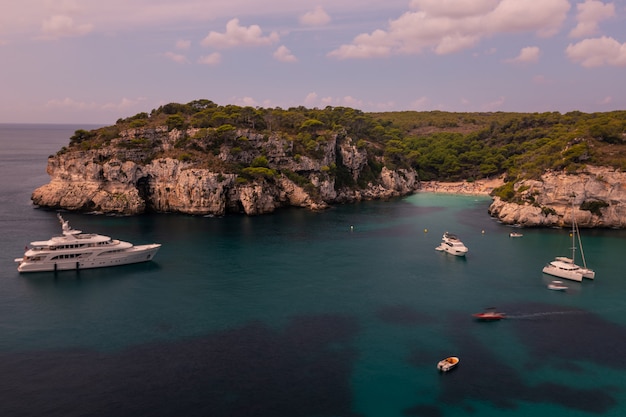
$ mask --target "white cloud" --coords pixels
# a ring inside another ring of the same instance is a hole
[[[299,22],[303,25],[308,26],[322,26],[328,24],[331,20],[330,16],[326,12],[322,7],[318,6],[312,11],[307,12],[299,18]]]
[[[191,41],[187,40],[181,40],[183,39],[176,41],[176,48],[182,50],[187,50],[189,49],[191,45]]]
[[[410,103],[410,108],[414,110],[419,111],[427,110],[430,103],[430,99],[426,96],[422,96],[414,100]]]
[[[603,37],[583,40],[575,44],[570,44],[566,49],[566,54],[571,61],[579,63],[584,67],[594,67],[607,66],[626,67],[626,43],[622,44],[610,37]]]
[[[504,97],[499,97],[499,98],[492,101],[484,104],[481,108],[485,111],[498,111],[502,109],[502,105],[506,102]]]
[[[101,108],[105,110],[116,110],[125,111],[131,109],[146,100],[142,97],[133,99],[129,99],[125,97],[116,103],[108,103],[104,104]]]
[[[239,106],[244,106],[257,107],[258,105],[257,101],[255,100],[251,97],[245,96],[247,97],[233,97],[232,99],[232,103]]]
[[[606,105],[611,104],[613,100],[614,99],[610,96],[607,96],[600,100],[599,104]]]
[[[539,60],[540,53],[540,49],[535,46],[525,47],[521,49],[519,54],[514,58],[508,60],[505,62],[514,63],[533,63]]]
[[[390,21],[387,29],[377,29],[368,34],[360,34],[349,44],[345,44],[327,54],[340,59],[355,58],[374,58],[385,57],[396,54],[417,54],[429,49],[438,54],[448,54],[473,47],[483,38],[508,33],[535,33],[541,36],[550,36],[555,34],[563,23],[570,8],[569,0],[482,0],[474,2],[468,2],[460,0],[413,0],[411,4],[415,11],[406,12],[397,19]]]
[[[539,74],[540,75],[535,75],[532,79],[532,83],[538,85],[543,85],[550,84],[553,82],[552,81],[548,79],[543,75]]]
[[[77,24],[72,17],[65,15],[54,15],[47,19],[42,23],[41,30],[45,38],[54,39],[65,37],[72,37],[85,35],[93,30],[93,24]]]
[[[229,21],[226,26],[226,32],[222,33],[212,31],[200,42],[204,46],[222,49],[244,46],[265,46],[273,44],[279,40],[279,36],[275,31],[264,37],[260,26],[254,25],[247,27],[239,25],[239,19],[235,18]]]
[[[363,108],[364,102],[361,100],[348,95],[347,96],[339,97],[326,96],[319,99],[317,93],[309,93],[305,99],[305,104],[310,107],[316,107],[323,108],[327,106],[334,106],[332,107],[342,106],[354,108]]]
[[[413,9],[425,11],[432,16],[444,16],[456,18],[469,16],[482,15],[492,10],[498,4],[498,0],[474,0],[470,1],[464,0],[412,0],[409,6]]]
[[[200,57],[198,61],[198,63],[211,66],[215,66],[221,63],[221,54],[217,52],[215,52],[208,55]]]
[[[317,103],[317,99],[318,97],[316,93],[314,92],[308,93],[304,100],[304,104],[305,106],[314,107]]]
[[[594,0],[587,0],[583,3],[577,3],[577,11],[578,9],[577,17],[578,24],[570,33],[570,37],[582,37],[592,35],[597,32],[598,24],[601,20],[607,19],[615,16],[615,7],[613,3],[604,4],[600,1]]]
[[[46,103],[46,107],[53,108],[60,108],[65,109],[80,110],[93,109],[97,107],[96,103],[89,103],[72,99],[72,98],[67,97],[63,99],[51,99]]]
[[[184,63],[188,63],[188,61],[185,55],[179,54],[172,52],[167,51],[169,52],[164,53],[163,55],[170,60],[179,63],[183,64]]]
[[[297,58],[293,55],[289,49],[283,45],[281,45],[273,54],[274,58],[282,62],[297,62]]]

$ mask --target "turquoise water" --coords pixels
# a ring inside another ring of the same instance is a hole
[[[10,400],[0,402],[0,415],[119,416],[131,415],[290,416],[538,416],[620,416],[625,414],[626,338],[626,282],[622,269],[626,232],[613,230],[582,230],[587,262],[596,272],[596,281],[570,282],[566,294],[545,289],[549,280],[540,269],[555,256],[569,254],[569,230],[523,229],[523,238],[509,239],[510,229],[487,216],[490,198],[420,193],[405,198],[340,206],[321,212],[291,209],[260,217],[227,216],[222,218],[176,215],[117,217],[64,213],[72,227],[139,243],[159,242],[164,245],[151,264],[53,274],[18,275],[12,258],[21,256],[24,244],[60,233],[55,213],[30,207],[30,191],[46,181],[45,158],[66,143],[76,126],[31,131],[26,125],[7,133],[6,126],[0,126],[2,180],[0,184],[2,239],[0,307],[0,393]],[[445,230],[458,234],[470,250],[465,260],[435,251]],[[493,305],[510,317],[498,323],[473,322],[471,314]],[[434,368],[438,360],[451,354],[461,357],[459,368],[443,376]]]

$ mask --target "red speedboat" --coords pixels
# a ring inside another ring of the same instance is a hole
[[[473,314],[473,318],[474,316],[477,320],[484,321],[495,321],[503,319],[506,317],[506,314],[501,312],[493,311],[484,311],[486,312],[477,313]]]

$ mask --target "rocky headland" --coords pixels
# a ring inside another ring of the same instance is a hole
[[[513,185],[514,195],[509,202],[496,196],[489,208],[489,213],[505,224],[518,225],[526,227],[562,227],[571,225],[574,217],[579,227],[590,228],[626,228],[626,173],[607,167],[587,166],[582,170],[573,173],[559,172],[548,172],[543,174],[539,180],[522,180]]]
[[[47,171],[51,178],[50,182],[32,192],[32,201],[38,206],[57,209],[123,214],[139,214],[149,211],[221,216],[230,213],[256,215],[270,213],[282,207],[294,206],[315,210],[324,209],[332,205],[403,196],[419,191],[493,196],[488,213],[503,223],[525,227],[561,227],[570,225],[575,215],[579,227],[626,228],[626,174],[612,168],[589,166],[576,172],[554,171],[544,173],[540,179],[528,179],[506,184],[503,177],[486,180],[452,182],[420,181],[416,170],[385,167],[381,156],[366,147],[357,146],[349,136],[340,132],[328,136],[318,143],[313,156],[297,154],[293,149],[294,143],[280,134],[264,135],[240,128],[232,136],[236,141],[224,141],[213,151],[215,159],[211,165],[192,160],[175,150],[182,141],[197,137],[199,129],[177,130],[163,126],[158,128],[138,128],[124,130],[106,145],[88,149],[77,145],[63,150],[48,159]],[[252,167],[239,173],[225,172],[214,161]],[[264,163],[257,167],[253,162],[261,156]],[[509,193],[503,198],[502,188],[509,186]],[[371,169],[378,163],[378,170]]]
[[[207,140],[199,135],[200,129],[171,130],[164,126],[157,128],[140,128],[124,130],[107,145],[85,150],[76,145],[49,157],[47,169],[52,181],[33,191],[32,200],[38,206],[57,209],[124,214],[140,214],[147,211],[183,213],[199,215],[223,215],[229,213],[240,213],[251,215],[270,213],[281,207],[294,206],[315,210],[327,208],[331,205],[373,199],[385,199],[409,194],[420,188],[416,171],[405,169],[390,170],[381,164],[379,172],[373,172],[371,165],[381,158],[356,145],[350,137],[341,133],[334,133],[318,143],[314,150],[315,157],[297,154],[293,149],[294,143],[278,133],[269,136],[243,129],[234,132],[215,149],[211,163],[195,161],[177,151],[181,142],[197,138],[195,146],[199,147]],[[220,164],[238,164],[251,167],[241,173],[224,172]],[[341,170],[343,184],[337,184],[336,170]],[[262,163],[253,164],[260,159]]]

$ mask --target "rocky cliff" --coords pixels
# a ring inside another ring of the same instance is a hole
[[[419,188],[417,174],[411,170],[371,169],[372,161],[382,167],[382,159],[364,148],[356,146],[351,138],[341,133],[326,134],[307,155],[299,155],[293,150],[294,142],[278,133],[266,135],[240,129],[229,135],[227,140],[210,139],[199,129],[177,130],[161,127],[124,130],[115,138],[100,146],[72,146],[49,158],[47,169],[52,181],[32,192],[32,200],[38,206],[71,210],[129,214],[137,214],[147,211],[221,215],[228,213],[243,213],[250,215],[269,213],[280,207],[293,206],[319,210],[333,204],[406,195]],[[200,161],[181,151],[182,145],[207,155],[208,160]],[[238,172],[222,168],[237,166],[250,167],[252,162],[261,157],[264,163]],[[338,184],[338,171],[343,175],[342,184]]]
[[[540,180],[524,180],[514,184],[515,196],[512,201],[504,201],[496,196],[489,208],[489,213],[504,223],[524,226],[559,227],[571,225],[574,215],[579,227],[626,228],[626,174],[610,168],[587,166],[584,170],[576,173],[554,172],[545,173]]]

